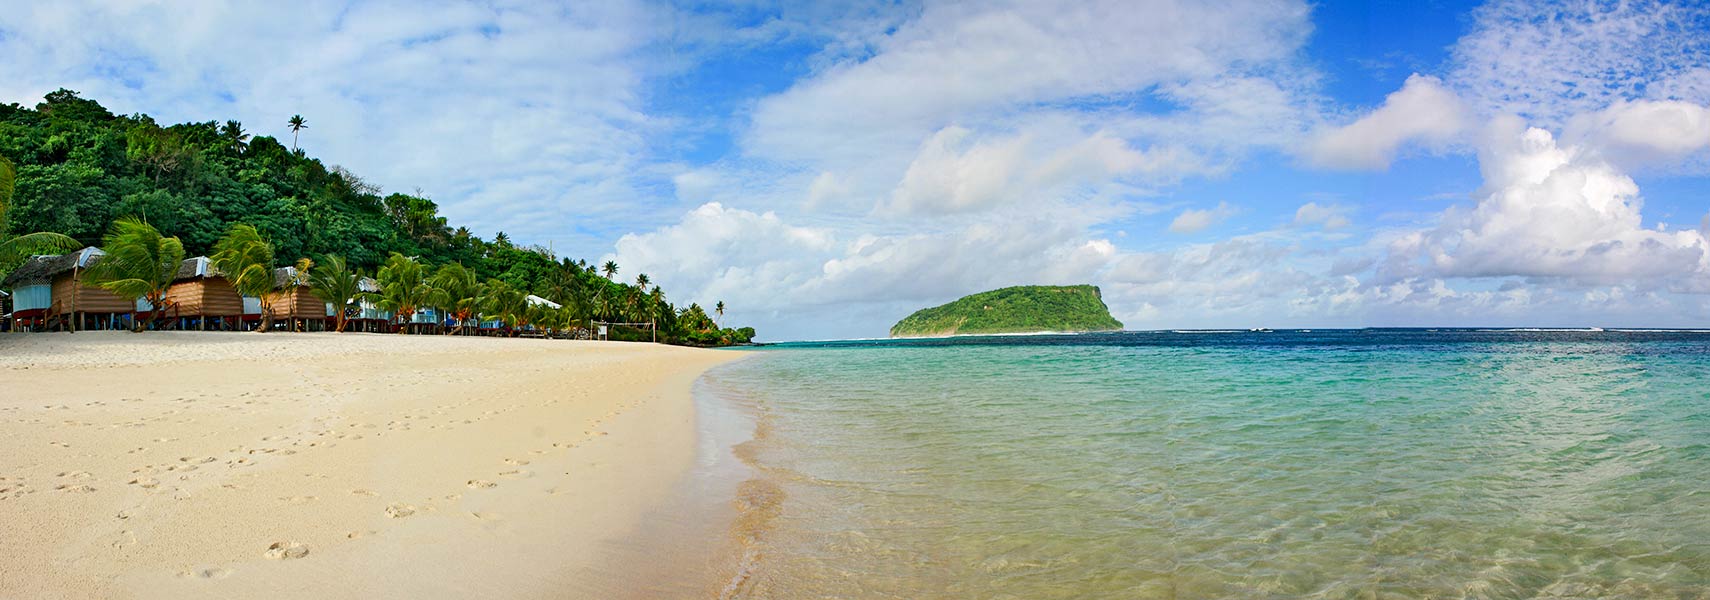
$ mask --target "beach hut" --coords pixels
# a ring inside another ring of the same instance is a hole
[[[32,257],[1,281],[0,286],[10,290],[13,297],[13,325],[15,329],[46,327],[78,329],[121,329],[129,327],[137,312],[153,309],[141,300],[132,302],[86,282],[85,274],[104,254],[99,248],[87,247],[77,251],[60,255]]]
[[[290,330],[315,331],[325,331],[331,329],[328,325],[333,314],[331,306],[313,294],[305,276],[300,276],[295,266],[275,269],[275,291],[270,294],[269,300],[271,315],[274,320],[283,322]]]
[[[244,299],[214,267],[208,257],[195,257],[182,262],[172,285],[168,290],[166,298],[174,307],[181,329],[197,329],[233,330],[241,328],[245,305]]]
[[[375,278],[363,277],[358,280],[358,290],[365,295],[352,306],[347,308],[347,330],[380,333],[392,332],[393,312],[381,310],[369,295],[380,293],[380,288]]]

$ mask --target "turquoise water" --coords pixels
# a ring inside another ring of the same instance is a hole
[[[733,449],[756,473],[737,494],[742,515],[732,533],[747,551],[725,595],[752,598],[1710,598],[1710,334],[1398,331],[1198,334],[1158,333],[886,343],[811,344],[767,350],[709,374],[702,387],[751,416],[755,438]]]

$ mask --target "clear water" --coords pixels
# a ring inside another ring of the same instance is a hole
[[[743,554],[722,595],[749,598],[1710,598],[1710,335],[1674,332],[1343,331],[1252,333],[1145,333],[786,345],[710,373],[702,387],[752,417],[755,438],[732,449],[755,473],[737,488],[735,539]]]

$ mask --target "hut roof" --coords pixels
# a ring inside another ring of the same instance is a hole
[[[544,305],[553,309],[559,309],[563,307],[560,304],[532,294],[527,296],[526,300],[529,305]]]
[[[0,287],[13,288],[25,285],[46,283],[59,274],[78,268],[87,268],[95,263],[105,253],[94,247],[87,247],[77,251],[59,255],[36,256],[29,259],[12,272],[0,283]]]
[[[289,286],[296,277],[298,272],[295,267],[290,266],[274,269],[274,289],[283,289]],[[309,283],[305,282],[297,284],[300,287],[307,287]]]
[[[186,259],[181,263],[174,277],[174,281],[196,278],[215,276],[222,274],[214,267],[207,256]]]

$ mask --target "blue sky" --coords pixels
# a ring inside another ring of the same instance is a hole
[[[309,118],[304,149],[390,190],[421,191],[437,200],[453,222],[591,260],[617,260],[627,275],[646,273],[675,301],[727,302],[730,321],[755,324],[769,340],[877,336],[911,310],[1000,285],[1097,283],[1117,317],[1133,328],[1448,325],[1710,327],[1710,13],[1699,5],[1658,2],[1293,2],[1284,0],[1055,2],[1018,0],[971,5],[930,2],[771,3],[306,2],[296,8],[237,2],[54,2],[12,6],[0,20],[0,101],[30,104],[58,86],[76,89],[119,112],[145,112],[165,121],[240,118],[254,133],[282,135],[291,113]]]

